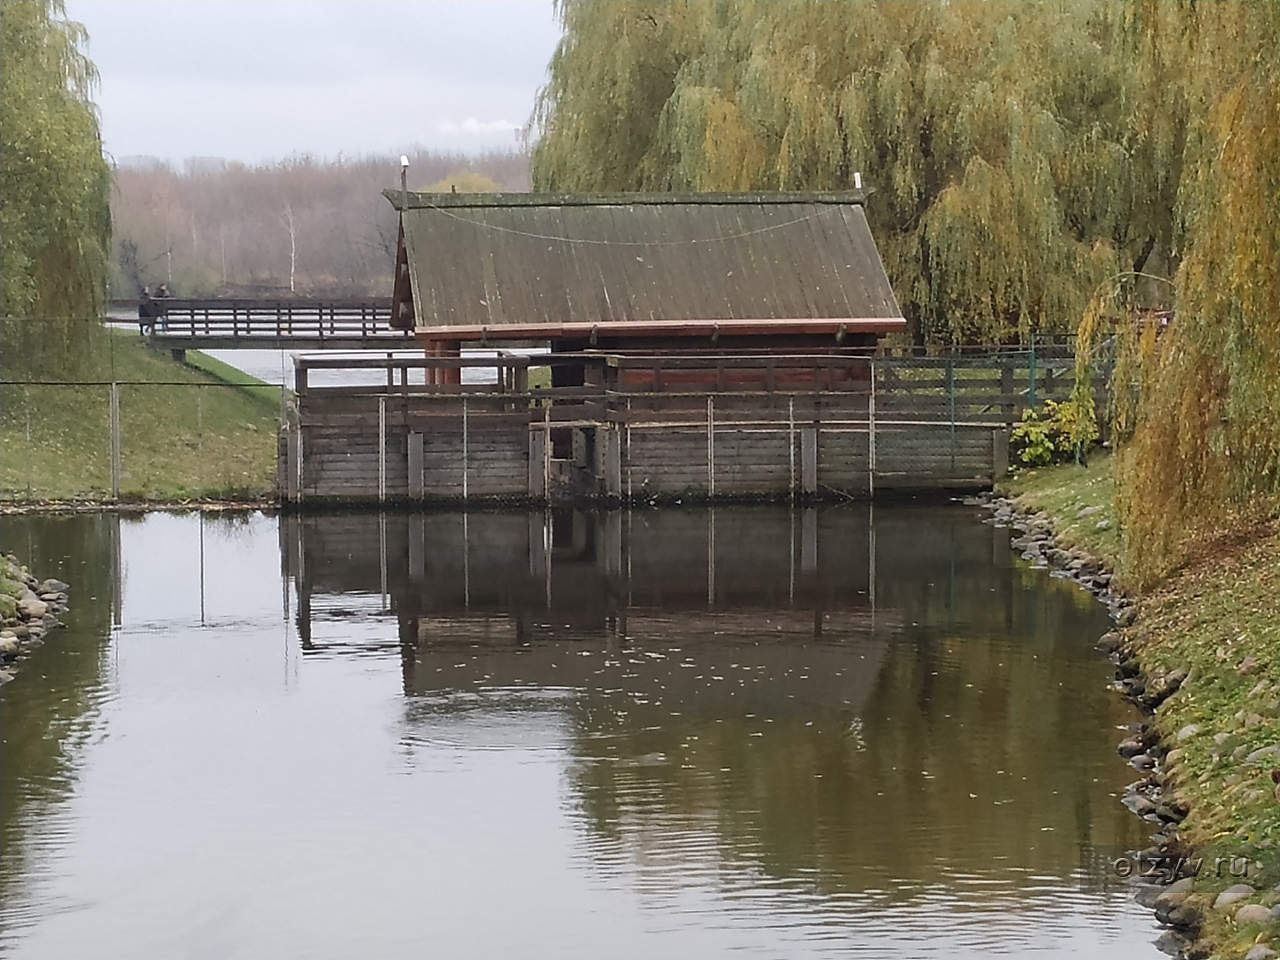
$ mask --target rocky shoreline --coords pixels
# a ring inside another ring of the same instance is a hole
[[[1167,928],[1155,945],[1165,953],[1190,959],[1211,957],[1214,947],[1199,936],[1208,909],[1230,912],[1237,924],[1260,924],[1268,927],[1280,924],[1280,905],[1269,907],[1256,903],[1236,904],[1257,894],[1255,887],[1243,882],[1232,884],[1211,900],[1195,890],[1196,875],[1206,867],[1179,835],[1178,827],[1190,810],[1178,792],[1176,775],[1168,771],[1181,755],[1177,743],[1197,734],[1198,729],[1184,728],[1176,733],[1171,746],[1147,718],[1188,679],[1189,671],[1183,668],[1152,675],[1145,672],[1123,632],[1139,617],[1136,602],[1113,585],[1113,573],[1100,558],[1060,542],[1048,518],[1021,508],[1014,500],[991,493],[966,501],[992,511],[986,522],[1016,532],[1009,545],[1034,566],[1050,569],[1051,575],[1075,581],[1106,605],[1118,629],[1107,632],[1095,644],[1117,669],[1113,688],[1139,708],[1145,718],[1132,724],[1116,751],[1141,775],[1124,790],[1123,805],[1154,827],[1150,846],[1117,863],[1118,872],[1128,874],[1135,886],[1135,900],[1153,911],[1158,922]],[[1246,880],[1254,865],[1248,861],[1207,864],[1218,875]],[[1266,960],[1280,956],[1270,945],[1258,941],[1245,955],[1247,960]]]
[[[12,555],[0,556],[0,686],[12,680],[22,659],[42,644],[49,633],[62,626],[61,616],[68,609],[67,584],[53,579],[39,581]]]

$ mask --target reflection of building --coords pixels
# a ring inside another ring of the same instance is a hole
[[[972,512],[956,507],[858,504],[816,510],[772,507],[584,512],[291,515],[282,522],[287,568],[297,586],[299,632],[305,646],[327,656],[361,657],[389,638],[384,616],[397,618],[405,695],[399,722],[405,755],[433,767],[483,750],[513,764],[551,764],[590,861],[642,862],[660,897],[695,875],[765,875],[807,891],[874,896],[891,889],[897,905],[948,892],[979,912],[1034,898],[1027,875],[1063,877],[1094,890],[1118,882],[1106,873],[1107,852],[1124,849],[1138,825],[1110,793],[1117,786],[1112,729],[1129,716],[1103,686],[1106,669],[1089,648],[1106,617],[1077,589],[1017,563],[1006,530],[975,524]]]
[[[898,615],[875,606],[867,509],[830,511],[819,526],[817,510],[758,509],[590,513],[576,512],[294,516],[283,525],[287,556],[298,590],[298,626],[304,645],[312,647],[312,597],[316,594],[380,594],[398,620],[408,688],[415,691],[529,684],[586,687],[602,683],[601,662],[586,650],[615,654],[608,681],[686,699],[699,690],[697,701],[712,710],[748,703],[761,680],[771,680],[770,701],[786,700],[789,692],[811,706],[814,696],[846,708],[869,693]],[[680,663],[733,664],[734,678],[720,681]],[[865,667],[857,678],[842,676],[850,644],[858,644]]]

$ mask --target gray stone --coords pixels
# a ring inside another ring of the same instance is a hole
[[[1186,725],[1178,730],[1176,737],[1177,742],[1182,742],[1194,736],[1201,731],[1201,725],[1193,723]]]
[[[1134,896],[1135,902],[1147,909],[1153,909],[1158,899],[1164,894],[1165,889],[1157,885],[1144,883],[1139,885],[1135,891]]]
[[[1184,900],[1170,908],[1162,919],[1170,926],[1187,930],[1196,930],[1202,925],[1203,917],[1201,910],[1193,903],[1189,903]]]
[[[1279,903],[1271,907],[1269,911],[1271,922],[1280,924],[1280,903]]]
[[[48,579],[38,584],[38,593],[64,593],[69,589],[69,585],[62,581],[55,579]]]
[[[1172,908],[1181,904],[1191,892],[1185,889],[1173,889],[1172,885],[1164,890],[1158,895],[1152,905],[1159,918],[1164,922],[1163,918]]]
[[[18,602],[18,609],[24,616],[30,619],[37,619],[42,618],[46,615],[48,608],[47,604],[32,593],[26,593]]]
[[[1163,953],[1175,957],[1180,956],[1187,945],[1187,939],[1171,930],[1163,933],[1153,942],[1154,946]]]
[[[1082,508],[1082,509],[1077,512],[1076,517],[1078,520],[1101,512],[1103,508],[1100,506],[1095,505]]]
[[[0,656],[15,656],[19,651],[19,642],[16,637],[6,637],[0,640]]]
[[[1240,883],[1230,886],[1219,894],[1214,903],[1214,910],[1223,910],[1235,903],[1253,896],[1256,892],[1255,888],[1247,884]]]
[[[1126,795],[1122,800],[1123,805],[1136,815],[1140,817],[1144,817],[1150,814],[1154,814],[1156,809],[1156,804],[1147,797],[1137,793]]]
[[[1269,760],[1273,758],[1280,759],[1280,744],[1273,744],[1268,746],[1256,749],[1248,754],[1245,758],[1247,763],[1252,764]]]
[[[1278,956],[1277,952],[1267,945],[1261,944],[1254,944],[1245,955],[1244,960],[1269,960]]]
[[[1143,744],[1140,740],[1133,738],[1129,738],[1120,742],[1117,747],[1117,751],[1120,756],[1127,758],[1132,757],[1143,752],[1144,748]]]
[[[1112,525],[1111,521],[1107,519],[1099,520],[1095,525],[1095,529],[1098,531],[1104,531],[1110,529]]]
[[[1245,904],[1236,912],[1235,919],[1237,924],[1266,924],[1270,922],[1270,910],[1266,907],[1259,904]]]

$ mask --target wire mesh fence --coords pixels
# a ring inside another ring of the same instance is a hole
[[[606,443],[574,438],[552,421],[589,419],[675,443],[676,427],[711,437],[718,459],[709,476],[725,492],[732,482],[720,478],[736,456],[746,462],[769,424],[783,438],[774,471],[786,470],[794,488],[800,458],[815,456],[832,476],[842,476],[841,456],[861,458],[869,475],[876,470],[868,423],[874,415],[884,438],[879,461],[888,463],[892,443],[908,443],[902,455],[909,460],[963,459],[966,444],[988,443],[993,429],[1009,430],[1027,410],[1072,395],[1076,366],[1068,343],[1023,348],[889,356],[680,356],[620,358],[613,383],[606,372],[575,387],[555,386],[545,367],[575,363],[608,365],[602,357],[510,357],[467,372],[453,395],[414,379],[403,366],[422,362],[365,355],[358,365],[383,364],[375,382],[343,389],[302,392],[318,416],[324,404],[354,405],[335,414],[344,424],[313,444],[297,443],[301,458],[325,456],[350,471],[358,449],[380,458],[369,476],[393,475],[409,492],[415,489],[402,464],[387,465],[388,449],[408,454],[410,433],[423,433],[429,462],[433,438],[459,433],[459,447],[425,466],[451,475],[459,455],[467,492],[485,488],[483,456],[500,454],[527,473],[531,448],[522,439],[510,450],[488,451],[483,429],[486,404],[507,419],[547,420],[548,461],[595,459],[601,472]],[[100,377],[104,358],[89,358],[89,375],[76,380],[0,375],[0,501],[265,500],[286,495],[290,471],[284,461],[291,430],[301,430],[292,392],[256,381],[227,382],[152,350],[173,379],[130,379],[135,372],[118,355],[110,365],[121,378]],[[672,476],[690,469],[673,448],[654,455]],[[1100,407],[1109,371],[1105,361],[1090,374]],[[820,424],[814,451],[803,448],[803,422]],[[388,428],[405,433],[404,443],[377,439]],[[680,421],[682,404],[693,411],[688,425]],[[528,489],[528,476],[512,477],[515,485]],[[521,367],[523,375],[497,365],[503,361]],[[493,387],[474,381],[491,372]]]

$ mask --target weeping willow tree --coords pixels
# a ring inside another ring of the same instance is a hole
[[[1171,204],[1159,203],[1155,181],[1172,175],[1143,166],[1162,159],[1154,149],[1136,150],[1130,120],[1137,94],[1119,29],[1120,0],[852,2],[596,2],[560,0],[564,32],[534,113],[533,179],[536,190],[664,190],[835,189],[851,187],[857,171],[874,188],[868,211],[889,273],[918,341],[1012,341],[1037,331],[1071,329],[1099,281],[1123,268],[1143,269],[1172,255]]]
[[[90,98],[97,74],[81,48],[86,38],[82,26],[67,19],[62,0],[0,0],[0,196],[0,312],[5,318],[5,362],[65,366],[74,362],[101,324],[87,322],[102,315],[109,251],[109,170],[103,156],[97,114]]]
[[[1131,287],[1103,288],[1083,317],[1077,363],[1083,367],[1103,338],[1114,338],[1117,358],[1113,382],[1113,417],[1117,442],[1117,498],[1129,559],[1138,580],[1150,580],[1175,560],[1185,539],[1228,525],[1232,514],[1274,510],[1280,491],[1280,3],[1270,0],[1209,4],[1150,1],[1131,6],[1127,26],[1135,54],[1138,88],[1145,102],[1190,104],[1184,131],[1176,131],[1153,111],[1138,118],[1139,137],[1151,152],[1182,172],[1173,201],[1176,246],[1183,255],[1173,280],[1177,312],[1166,327],[1131,311]]]

